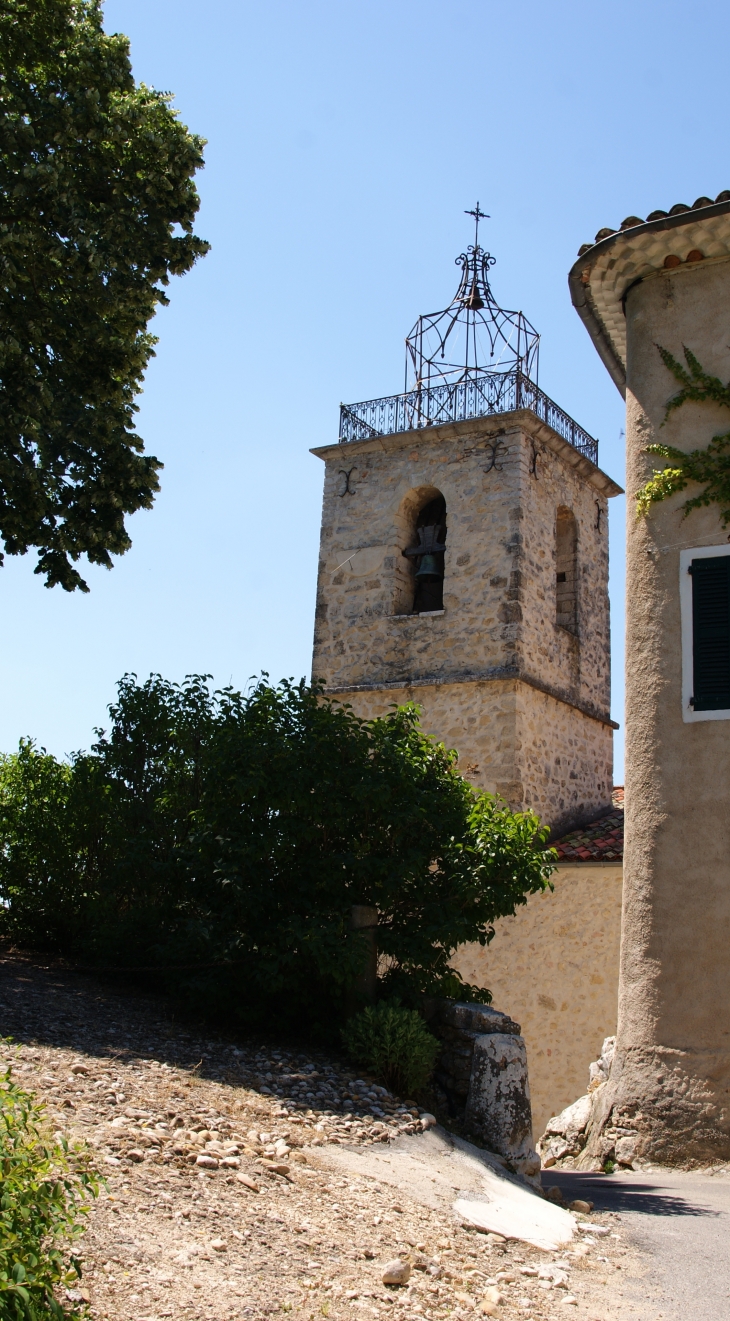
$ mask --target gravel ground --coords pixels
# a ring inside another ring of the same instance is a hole
[[[616,1271],[640,1276],[643,1264],[624,1240],[620,1215],[610,1211],[590,1216],[597,1228],[560,1255],[464,1228],[450,1211],[438,1210],[384,1178],[354,1171],[327,1158],[334,1149],[383,1151],[382,1143],[416,1143],[433,1118],[324,1054],[227,1042],[177,1023],[165,1002],[103,989],[89,979],[10,954],[0,959],[0,1054],[18,1081],[45,1102],[52,1130],[88,1142],[108,1186],[94,1206],[81,1253],[84,1271],[80,1289],[99,1321],[201,1321],[291,1313],[301,1319],[383,1317],[411,1321],[490,1315],[553,1319],[578,1314],[592,1321],[612,1321],[622,1315],[611,1284]],[[410,1279],[401,1287],[383,1285],[384,1268],[396,1258],[410,1266]]]

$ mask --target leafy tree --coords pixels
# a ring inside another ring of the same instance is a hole
[[[368,952],[363,936],[349,929],[353,904],[377,908],[382,994],[414,1006],[425,993],[471,998],[489,993],[464,984],[449,964],[454,951],[466,941],[489,942],[496,921],[547,885],[555,855],[544,848],[546,833],[532,813],[513,813],[495,798],[477,793],[457,774],[455,755],[421,733],[415,706],[397,708],[386,718],[366,721],[307,685],[258,683],[246,696],[231,690],[212,693],[200,677],[175,686],[156,676],[139,686],[129,675],[122,681],[108,731],[62,775],[64,812],[54,834],[24,803],[34,779],[22,766],[27,749],[0,767],[0,803],[9,802],[0,824],[0,899],[7,904],[0,927],[16,938],[34,938],[34,895],[42,892],[47,913],[55,876],[60,902],[77,914],[76,929],[65,945],[102,966],[155,971],[198,1004],[246,1018],[306,1019],[334,1025],[350,997]],[[67,853],[50,847],[63,834],[77,841]],[[53,933],[45,919],[37,937],[54,943]]]
[[[79,754],[71,764],[59,761],[27,740],[21,740],[17,755],[0,755],[0,890],[5,907],[5,929],[14,939],[42,947],[72,947],[78,940],[78,917],[98,889],[99,876],[109,858],[109,832],[111,817],[107,802],[109,790],[94,759]]]
[[[103,32],[100,0],[5,0],[0,9],[0,536],[9,555],[39,548],[36,572],[67,590],[89,590],[74,565],[82,555],[105,568],[131,545],[124,516],[152,504],[161,462],[145,453],[134,427],[135,399],[156,340],[145,329],[158,304],[168,302],[164,289],[171,274],[184,274],[209,247],[191,231],[199,200],[192,176],[202,165],[203,139],[189,133],[171,108],[169,96],[133,82],[126,37]]]

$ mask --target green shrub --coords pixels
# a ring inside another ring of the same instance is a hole
[[[404,1007],[383,1002],[374,1007],[368,1007],[349,1021],[341,1034],[348,1053],[356,1064],[366,1068],[383,1079],[387,1086],[402,1096],[410,1096],[424,1087],[431,1075],[439,1049],[439,1042],[428,1030],[418,1012]]]
[[[514,812],[494,797],[476,792],[458,772],[456,755],[422,733],[415,705],[399,707],[383,718],[365,721],[314,685],[260,682],[244,695],[231,690],[212,692],[206,677],[190,677],[180,686],[154,676],[142,684],[127,675],[95,745],[63,764],[26,742],[15,755],[0,758],[0,936],[20,944],[56,950],[87,965],[138,972],[210,1016],[226,1017],[244,1028],[263,1026],[300,1030],[303,1023],[321,1035],[336,1037],[368,958],[367,940],[350,926],[352,907],[366,905],[378,912],[377,948],[384,971],[379,998],[417,1008],[423,995],[488,999],[485,989],[466,987],[452,965],[453,954],[464,943],[491,941],[495,922],[548,885],[555,858],[536,815]]]
[[[72,1252],[72,1245],[83,1232],[90,1199],[98,1194],[99,1178],[90,1167],[85,1149],[71,1150],[65,1141],[57,1142],[45,1136],[43,1108],[12,1081],[10,1068],[0,1074],[0,1321],[44,1321],[53,1317],[69,1321],[82,1315],[77,1309],[65,1311],[54,1296],[54,1290],[71,1288],[81,1276],[81,1267]]]

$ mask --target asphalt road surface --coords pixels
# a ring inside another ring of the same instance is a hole
[[[623,1279],[615,1287],[622,1300],[621,1316],[635,1316],[643,1321],[664,1317],[665,1321],[730,1321],[730,1171],[714,1174],[660,1170],[653,1173],[627,1171],[609,1176],[553,1170],[543,1172],[543,1186],[559,1185],[568,1201],[578,1197],[595,1202],[596,1209],[620,1212],[622,1233],[645,1255],[647,1270],[642,1279]]]

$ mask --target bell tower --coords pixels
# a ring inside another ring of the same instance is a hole
[[[419,317],[406,341],[406,388],[401,394],[341,407],[339,442],[312,451],[326,463],[312,676],[364,718],[386,713],[394,704],[417,701],[424,730],[457,750],[465,777],[519,808],[531,807],[558,832],[610,809],[612,781],[608,580],[607,500],[622,491],[597,465],[597,443],[540,390],[537,383],[539,336],[523,314],[498,307],[487,278],[495,259],[479,245],[480,208],[476,206],[474,243],[456,260],[461,273],[456,295],[445,310]]]

